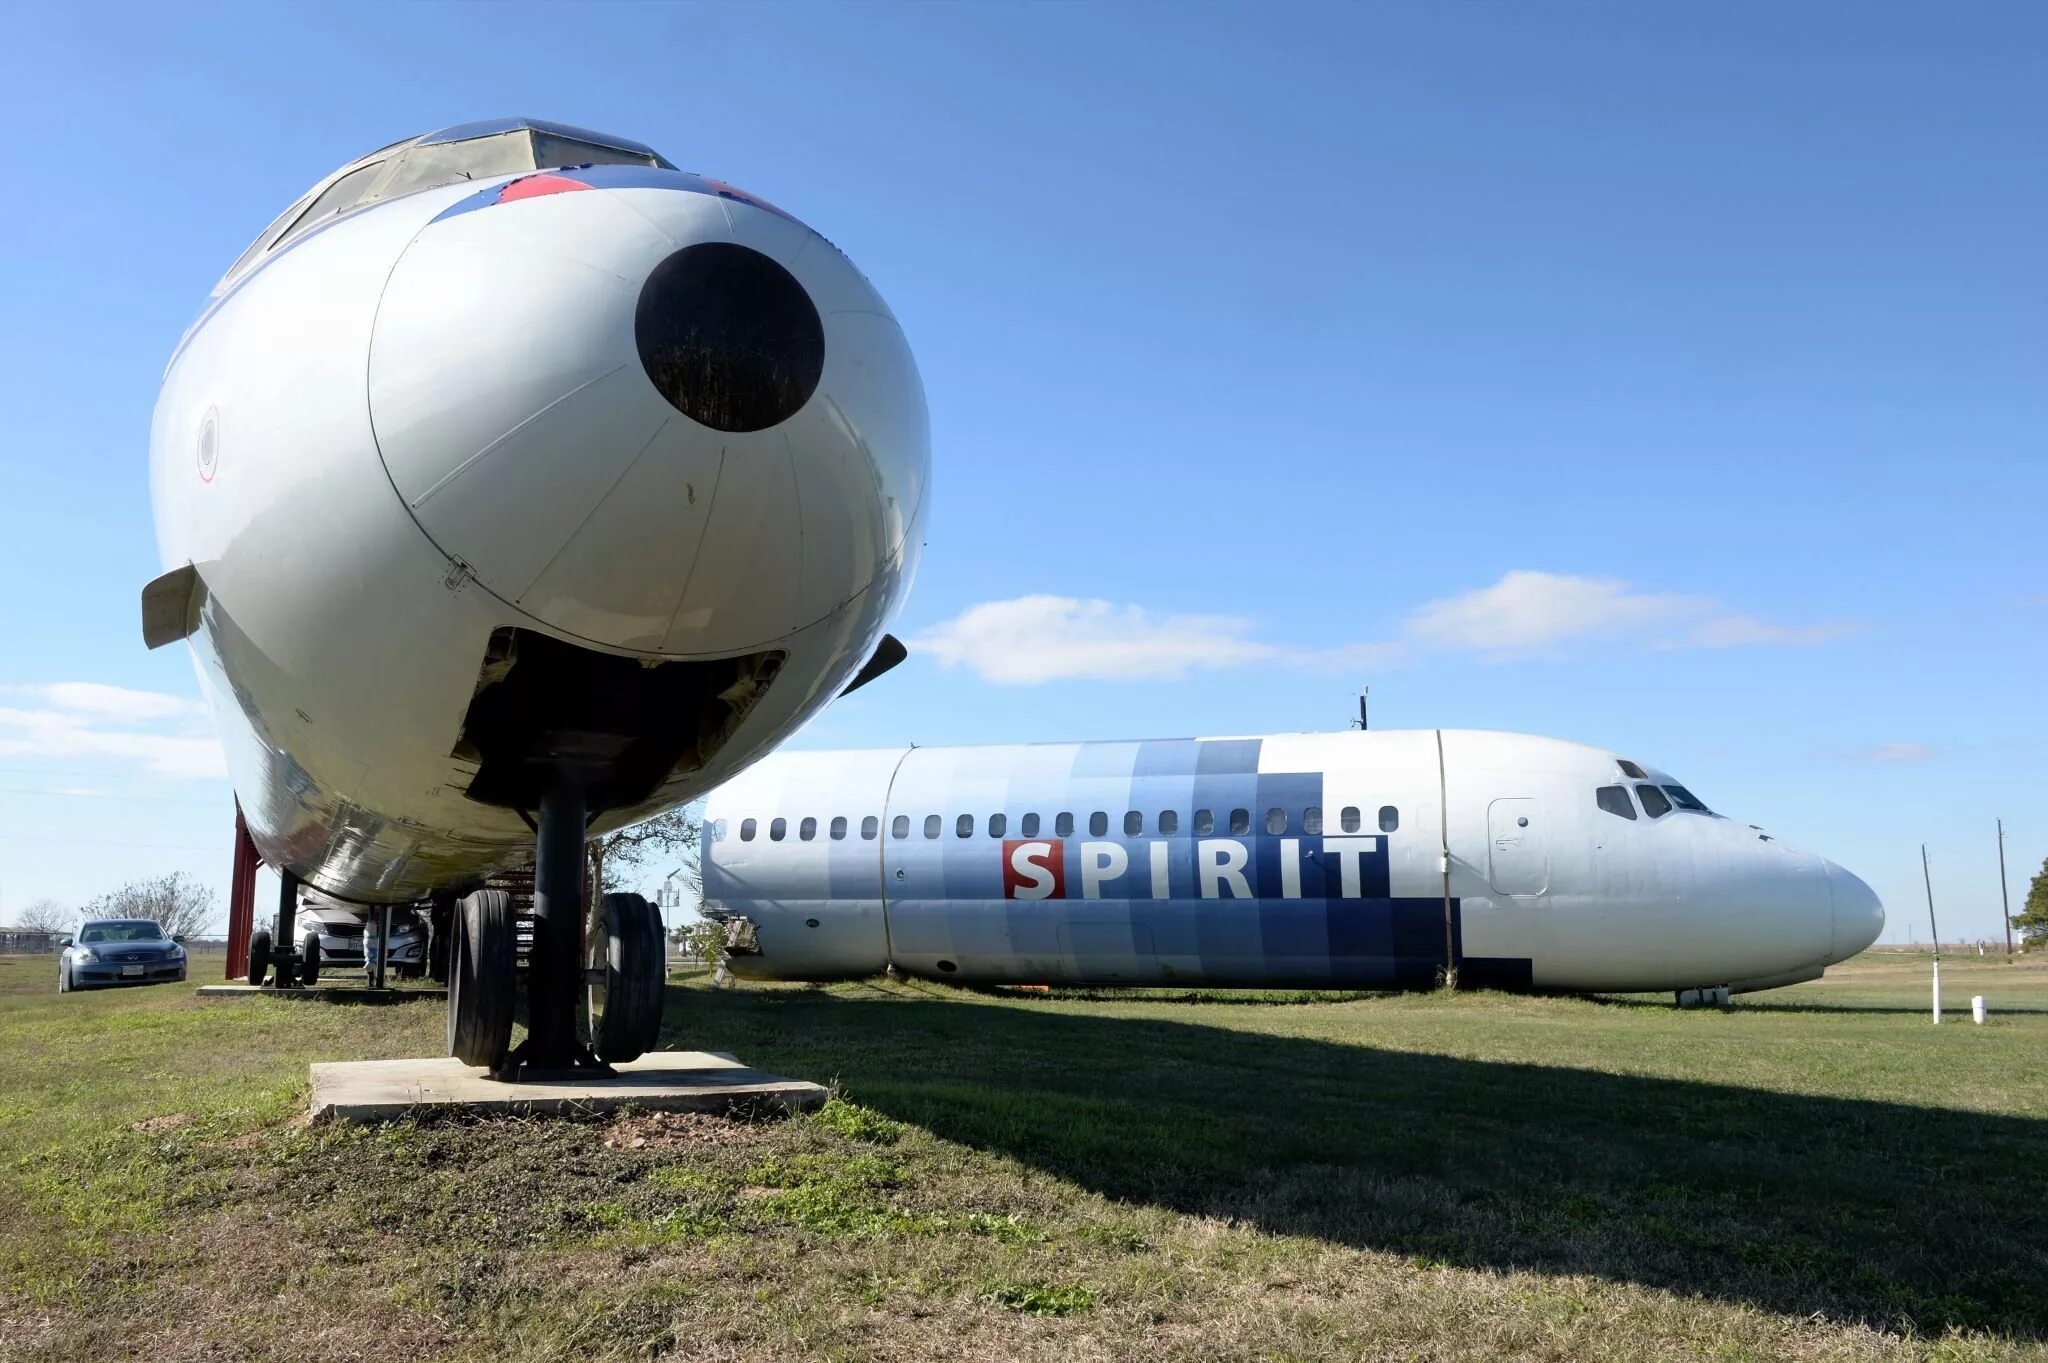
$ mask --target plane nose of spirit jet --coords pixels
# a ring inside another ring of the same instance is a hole
[[[1833,904],[1833,945],[1830,957],[1830,964],[1846,960],[1870,946],[1884,929],[1885,915],[1880,899],[1867,883],[1830,860],[1825,866]]]

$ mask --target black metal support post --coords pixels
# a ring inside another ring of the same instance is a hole
[[[586,801],[582,789],[562,783],[543,796],[538,822],[533,901],[534,931],[527,976],[528,1036],[507,1058],[495,1077],[515,1081],[611,1072],[578,1037],[577,1004],[585,978],[582,946],[584,840],[586,832]]]
[[[297,876],[287,869],[278,868],[280,888],[273,938],[273,949],[280,952],[289,951],[295,942],[295,920],[297,909],[297,891],[301,882]]]

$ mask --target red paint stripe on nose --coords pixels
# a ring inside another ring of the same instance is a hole
[[[533,175],[508,183],[499,194],[498,202],[502,203],[566,192],[589,190],[591,186],[563,176],[542,173]]]

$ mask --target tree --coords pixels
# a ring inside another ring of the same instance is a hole
[[[34,902],[17,914],[14,926],[22,931],[61,933],[66,932],[74,917],[72,911],[53,899],[44,898]]]
[[[141,918],[156,921],[168,936],[194,935],[206,925],[214,913],[214,892],[183,872],[173,872],[166,875],[132,881],[91,901],[82,912],[84,917]]]
[[[681,857],[684,880],[694,888],[700,884],[699,845],[701,826],[695,810],[685,806],[592,840],[589,845],[592,882],[598,894],[625,888],[628,871],[638,867],[653,855]]]
[[[677,935],[682,952],[685,957],[715,968],[724,958],[728,941],[723,923],[701,918],[686,927],[677,930]]]
[[[2034,949],[2048,949],[2048,859],[2044,859],[2042,870],[2033,877],[2022,911],[2014,915],[2012,921],[2026,947]]]

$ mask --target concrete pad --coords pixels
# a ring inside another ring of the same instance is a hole
[[[512,1084],[500,1082],[452,1057],[312,1064],[312,1120],[367,1123],[394,1119],[426,1110],[477,1114],[603,1113],[627,1106],[646,1110],[723,1112],[736,1107],[763,1105],[795,1112],[814,1110],[826,1101],[828,1093],[821,1085],[778,1077],[747,1067],[728,1054],[676,1051],[651,1053],[615,1066],[616,1076],[566,1082]]]
[[[435,986],[399,989],[389,988],[379,990],[363,985],[333,985],[317,984],[311,987],[252,986],[245,983],[225,983],[199,986],[195,992],[199,997],[214,998],[269,997],[330,1002],[391,1003],[419,1000],[446,1000],[447,988]]]

